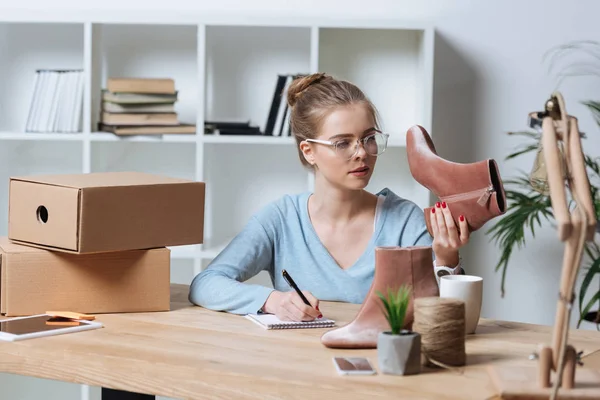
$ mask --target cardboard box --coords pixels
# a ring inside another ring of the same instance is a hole
[[[15,242],[48,249],[81,254],[88,253],[142,249],[203,243],[205,191],[205,183],[137,172],[117,172],[113,173],[101,173],[27,176],[9,178],[9,224],[8,237]]]
[[[170,311],[170,249],[164,248],[78,255],[52,251],[11,243],[7,237],[0,237],[0,312],[7,316],[19,316],[36,314],[51,311],[72,311],[84,313],[110,313],[133,312]]]

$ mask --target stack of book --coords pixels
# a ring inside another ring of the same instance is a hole
[[[33,90],[25,128],[25,132],[52,132],[71,133],[80,131],[81,123],[84,84],[83,71],[79,69],[71,70],[60,70],[40,69],[35,71]]]
[[[178,95],[173,79],[164,78],[108,78],[106,87],[102,92],[102,99],[99,129],[106,132],[111,132],[117,135],[183,134],[193,134],[197,131],[195,125],[180,123],[175,107]]]

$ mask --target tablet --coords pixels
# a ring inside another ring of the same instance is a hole
[[[103,326],[101,322],[82,320],[72,320],[59,318],[46,314],[28,316],[11,318],[0,320],[0,340],[7,341],[15,341],[75,332],[100,328]]]

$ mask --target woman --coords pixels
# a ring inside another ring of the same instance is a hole
[[[469,231],[463,216],[459,218],[459,232],[446,205],[437,203],[430,215],[434,238],[428,233],[422,210],[413,202],[399,197],[386,187],[375,195],[365,190],[374,170],[377,158],[387,147],[387,136],[379,131],[376,109],[359,88],[349,82],[338,80],[322,72],[293,80],[286,98],[291,109],[291,128],[298,144],[299,157],[303,165],[315,171],[314,191],[285,196],[267,205],[253,215],[244,228],[191,284],[189,298],[192,303],[210,309],[242,314],[262,312],[274,314],[282,320],[309,321],[321,316],[318,307],[319,300],[325,300],[362,303],[371,285],[374,274],[374,249],[378,246],[398,246],[431,245],[435,259],[433,268],[460,270],[458,250],[469,241]],[[242,283],[263,270],[269,271],[275,289]],[[311,304],[307,306],[281,275],[282,268],[288,271]]]

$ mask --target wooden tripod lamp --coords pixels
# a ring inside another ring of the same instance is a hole
[[[564,99],[560,92],[555,92],[546,103],[544,111],[529,113],[530,120],[542,128],[542,148],[543,162],[547,177],[547,187],[557,225],[559,239],[565,244],[556,316],[551,345],[541,345],[535,355],[537,362],[537,368],[514,366],[490,366],[489,371],[493,381],[502,398],[519,399],[565,398],[572,399],[600,399],[600,371],[582,369],[576,372],[579,356],[574,347],[568,344],[569,323],[574,297],[574,287],[581,262],[585,242],[593,240],[597,223],[591,195],[590,185],[586,170],[577,119],[567,114]],[[567,195],[569,189],[574,207],[570,211]]]

